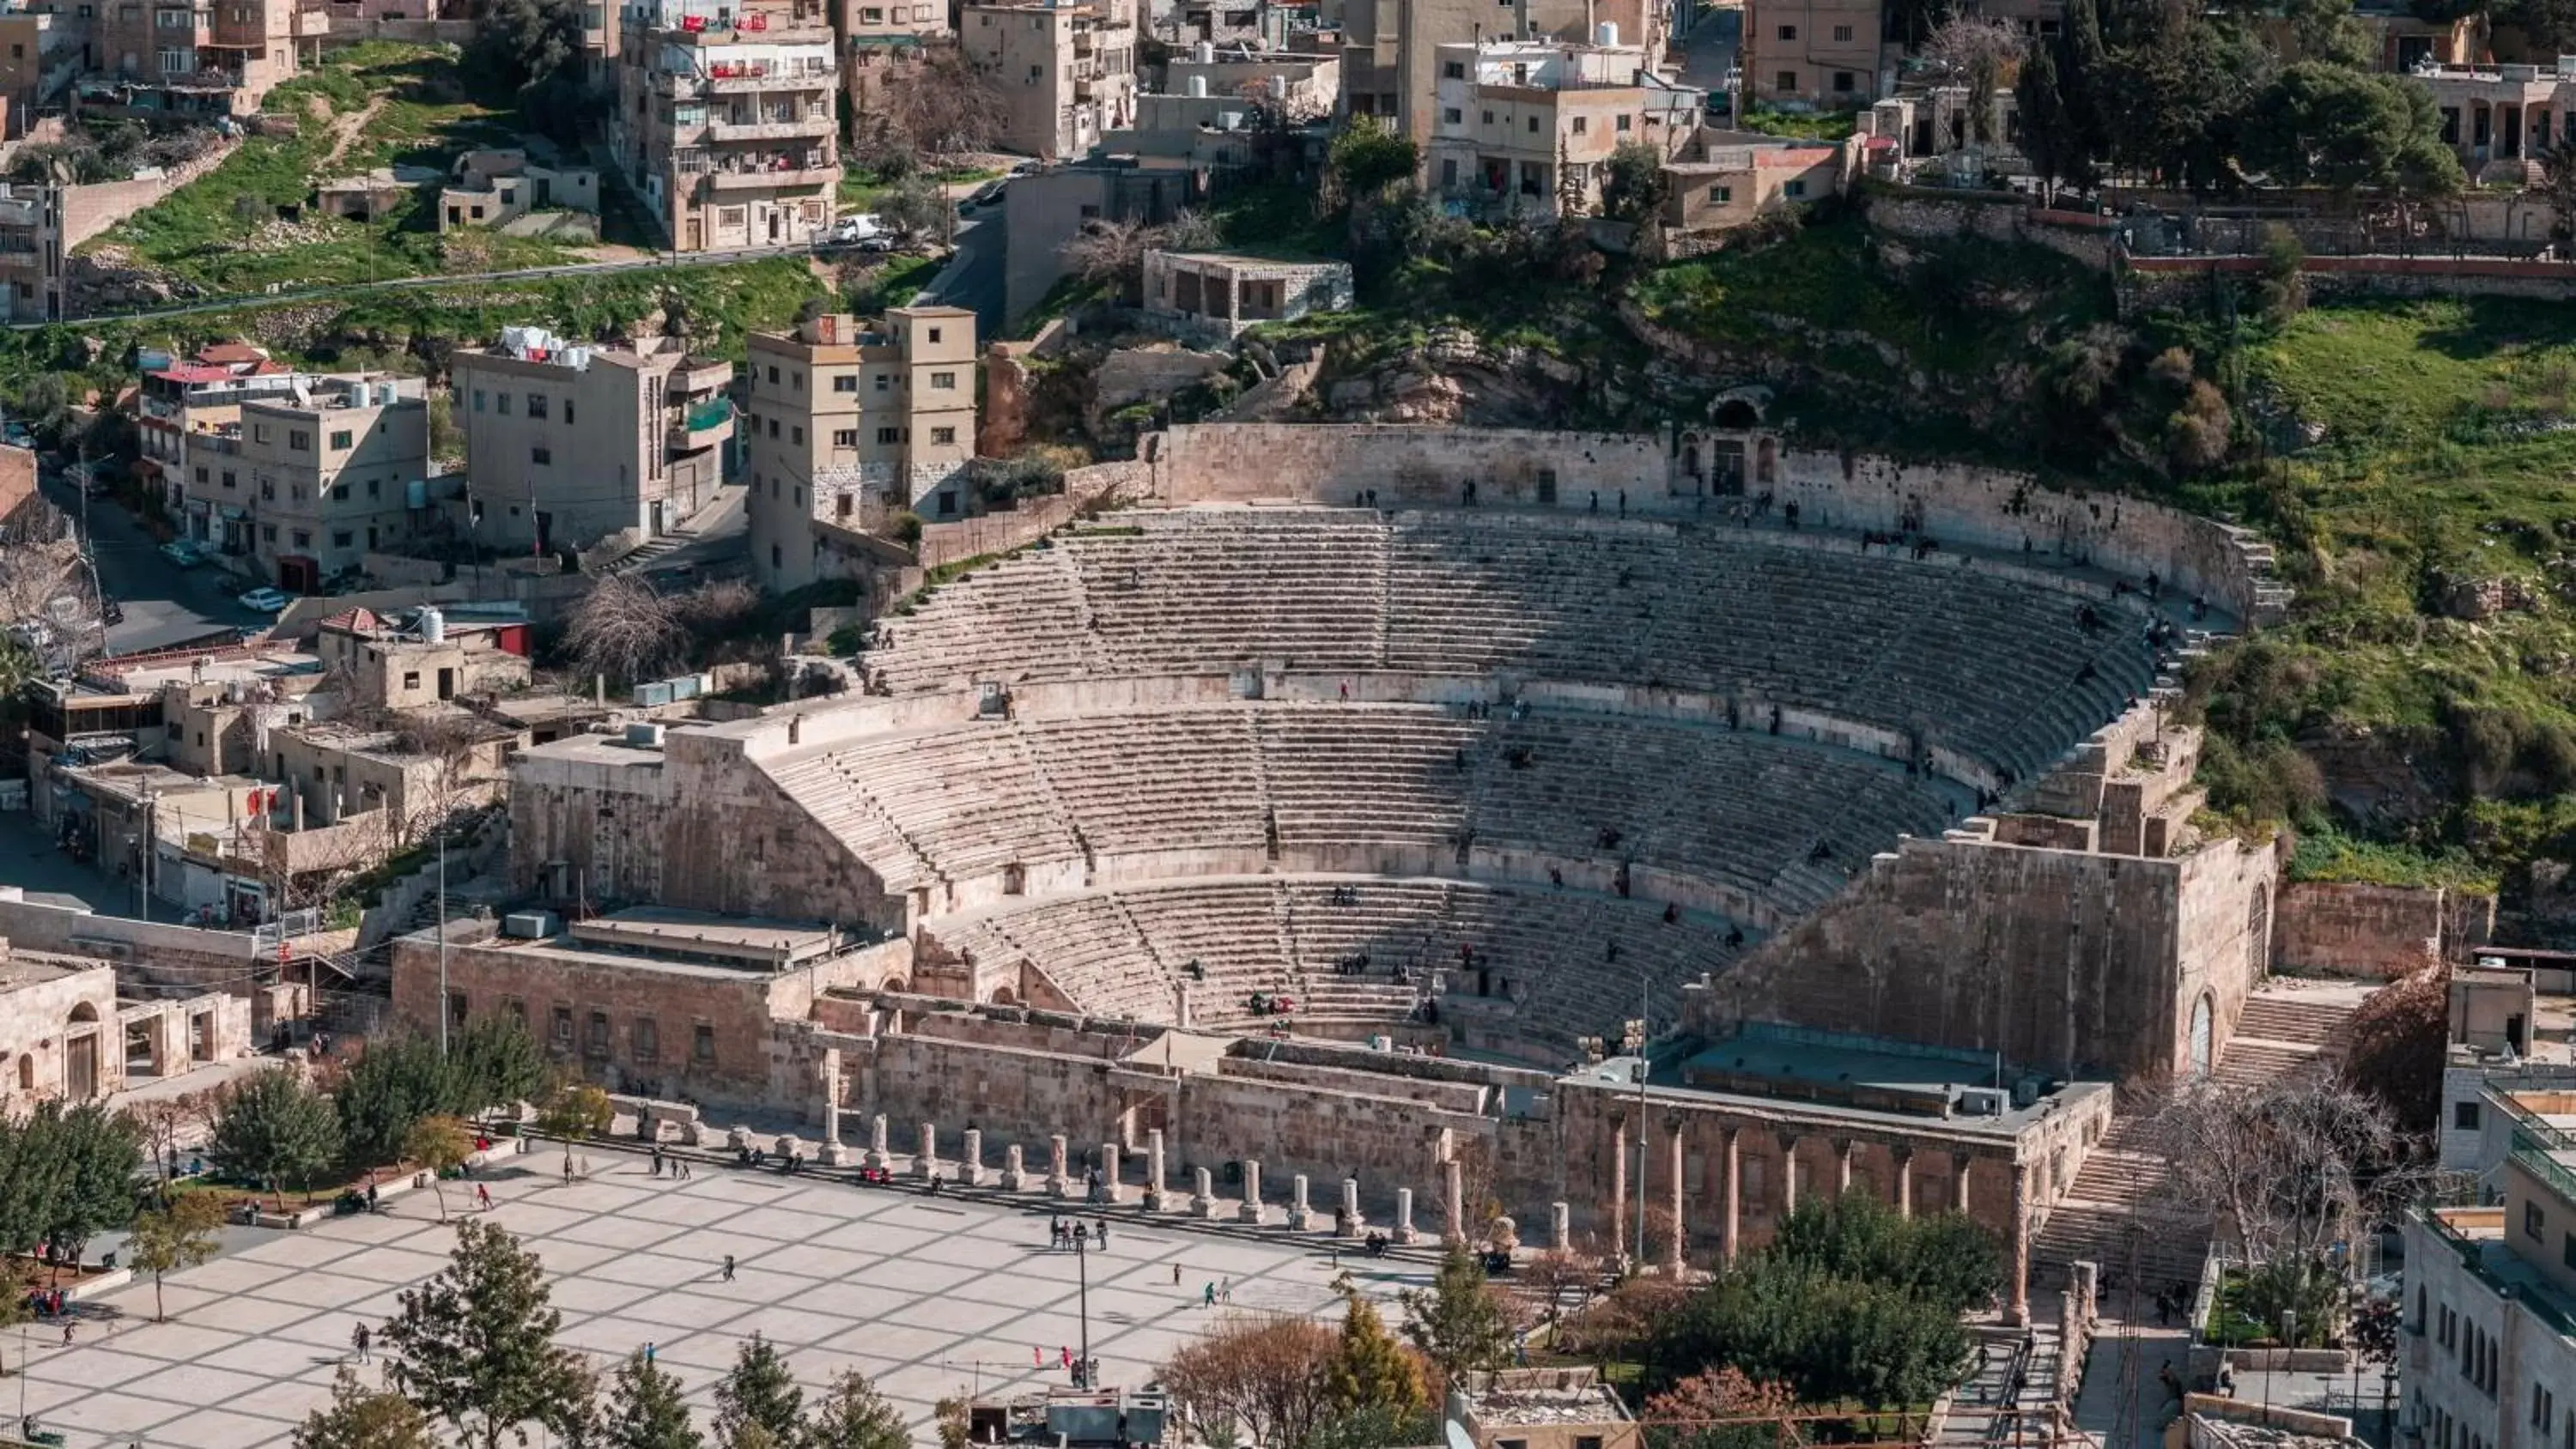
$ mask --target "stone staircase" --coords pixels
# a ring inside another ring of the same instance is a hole
[[[2145,1117],[2122,1115],[2085,1159],[2065,1197],[2053,1208],[2034,1241],[2034,1259],[2056,1275],[2071,1261],[2094,1260],[2110,1278],[2151,1293],[2155,1286],[2197,1282],[2208,1245],[2205,1229],[2158,1207],[2164,1196],[2165,1166],[2147,1135]],[[2217,1080],[2232,1087],[2257,1087],[2340,1057],[2350,1016],[2367,993],[2366,987],[2281,981],[2267,984],[2248,999],[2217,1067]]]

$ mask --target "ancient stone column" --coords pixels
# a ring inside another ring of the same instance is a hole
[[[1257,1159],[1246,1159],[1243,1164],[1243,1195],[1238,1211],[1238,1219],[1243,1222],[1258,1225],[1265,1223],[1265,1210],[1261,1197],[1261,1165]]]
[[[1116,1142],[1102,1144],[1101,1162],[1103,1201],[1114,1204],[1123,1202],[1122,1165],[1121,1149]]]
[[[1782,1195],[1781,1218],[1785,1218],[1796,1211],[1798,1193],[1797,1168],[1795,1153],[1799,1138],[1793,1134],[1781,1133],[1778,1138],[1782,1151]]]
[[[2022,1162],[2015,1165],[2012,1187],[2010,1246],[2011,1256],[2010,1299],[2006,1315],[2007,1325],[2017,1327],[2029,1324],[2029,1276],[2031,1253],[2031,1215],[2032,1173],[2031,1164]]]
[[[1195,1190],[1189,1204],[1190,1214],[1195,1218],[1213,1220],[1218,1216],[1218,1202],[1213,1193],[1212,1173],[1207,1167],[1194,1168]]]
[[[1844,1138],[1836,1141],[1837,1164],[1836,1196],[1840,1197],[1850,1192],[1853,1180],[1856,1143],[1854,1139]]]
[[[889,1168],[891,1160],[888,1148],[888,1125],[886,1115],[872,1114],[870,1121],[870,1144],[865,1164],[874,1171]]]
[[[1067,1170],[1067,1138],[1063,1133],[1050,1136],[1050,1167],[1045,1183],[1046,1190],[1050,1196],[1061,1198],[1069,1196],[1071,1191]]]
[[[840,1055],[836,1047],[823,1053],[820,1077],[824,1102],[823,1119],[824,1142],[818,1153],[818,1162],[825,1167],[845,1167],[854,1156],[841,1140],[840,1107],[839,1100],[841,1088]]]
[[[1309,1177],[1304,1174],[1294,1174],[1292,1178],[1292,1199],[1286,1225],[1293,1231],[1306,1231],[1310,1226],[1312,1217],[1309,1201]]]
[[[919,1125],[919,1149],[914,1167],[914,1176],[927,1181],[938,1173],[937,1130],[934,1123],[924,1122]]]
[[[1721,1251],[1723,1261],[1730,1265],[1736,1262],[1740,1249],[1741,1166],[1740,1148],[1741,1128],[1730,1124],[1723,1131]]]
[[[1895,1180],[1894,1188],[1896,1207],[1901,1218],[1910,1218],[1913,1209],[1911,1165],[1914,1148],[1900,1144],[1892,1149]]]
[[[1550,1205],[1550,1249],[1562,1252],[1571,1248],[1570,1204],[1558,1200]]]
[[[1685,1140],[1682,1122],[1677,1118],[1669,1123],[1669,1159],[1671,1234],[1669,1265],[1673,1275],[1677,1280],[1685,1269],[1687,1227],[1685,1215],[1684,1182],[1686,1161]]]
[[[963,1133],[959,1179],[962,1185],[972,1187],[982,1185],[982,1134],[979,1128],[969,1128]]]
[[[1396,1221],[1392,1236],[1393,1241],[1398,1244],[1410,1245],[1418,1241],[1419,1236],[1413,1221],[1413,1194],[1410,1188],[1399,1188],[1396,1193]]]
[[[1165,1176],[1164,1137],[1161,1129],[1149,1129],[1147,1136],[1147,1181],[1143,1201],[1148,1210],[1161,1211],[1165,1206]]]
[[[1625,1262],[1628,1256],[1627,1228],[1629,1195],[1628,1167],[1629,1153],[1629,1134],[1627,1121],[1620,1119],[1614,1123],[1612,1146],[1612,1180],[1609,1210],[1611,1233],[1611,1256],[1614,1262]]]
[[[1453,1157],[1444,1164],[1444,1206],[1447,1218],[1445,1237],[1448,1242],[1466,1242],[1466,1223],[1461,1161]]]
[[[1342,1182],[1342,1201],[1340,1217],[1336,1229],[1337,1237],[1356,1238],[1362,1235],[1365,1226],[1359,1200],[1359,1186],[1356,1177],[1345,1177]]]
[[[1952,1209],[1964,1215],[1970,1211],[1970,1178],[1972,1155],[1965,1153],[1955,1153],[1953,1162],[1954,1170],[1952,1182]]]
[[[1003,1190],[1014,1192],[1022,1190],[1026,1179],[1023,1150],[1020,1144],[1013,1143],[1006,1146],[1006,1160],[1000,1181]]]

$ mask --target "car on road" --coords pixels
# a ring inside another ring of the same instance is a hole
[[[183,539],[174,539],[159,546],[159,552],[172,564],[183,569],[197,566],[204,561],[204,554],[194,543]]]
[[[238,603],[243,607],[258,613],[271,614],[280,613],[294,601],[295,596],[273,587],[259,587],[239,596]]]
[[[1008,175],[1015,177],[1040,173],[1045,169],[1046,163],[1040,160],[1031,159],[1018,162],[1009,168]]]
[[[1006,176],[986,183],[970,194],[962,206],[979,208],[1000,204],[1005,194],[1010,178]]]

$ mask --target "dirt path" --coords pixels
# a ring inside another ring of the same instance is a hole
[[[385,101],[385,95],[379,94],[371,97],[359,111],[334,118],[331,122],[334,134],[334,144],[319,164],[319,169],[334,166],[355,142],[363,128],[377,116]]]

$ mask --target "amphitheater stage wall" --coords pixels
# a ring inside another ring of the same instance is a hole
[[[727,914],[871,924],[892,931],[904,926],[904,902],[887,896],[880,882],[811,813],[792,802],[763,770],[720,742],[674,732],[662,750],[632,749],[584,736],[572,751],[541,750],[524,755],[512,765],[509,798],[515,887],[551,900],[627,900]]]
[[[2400,887],[2358,883],[2294,882],[2281,886],[2272,965],[2285,972],[2377,980],[2397,978],[2460,955],[2485,938],[2478,927],[2492,898],[2435,887]]]
[[[1463,501],[1465,485],[1474,482],[1478,504],[1583,507],[1588,493],[1602,490],[1604,509],[1615,506],[1610,496],[1625,488],[1634,508],[1665,497],[1670,470],[1661,441],[1652,435],[1491,429],[1453,429],[1390,425],[1201,424],[1176,426],[1150,441],[1145,453],[1156,498],[1174,503],[1287,499],[1350,506],[1365,489],[1377,489],[1380,505],[1455,506]]]
[[[1825,907],[1747,956],[1726,977],[1684,990],[1685,1025],[1714,1038],[1744,1019],[1785,1022],[2003,1054],[2007,1061],[2072,1077],[2167,1076],[2185,1065],[2192,1002],[2208,998],[2214,1045],[2222,1045],[2265,960],[2275,854],[2225,839],[2181,859],[2115,856],[2013,846],[1955,837],[1905,840]]]

